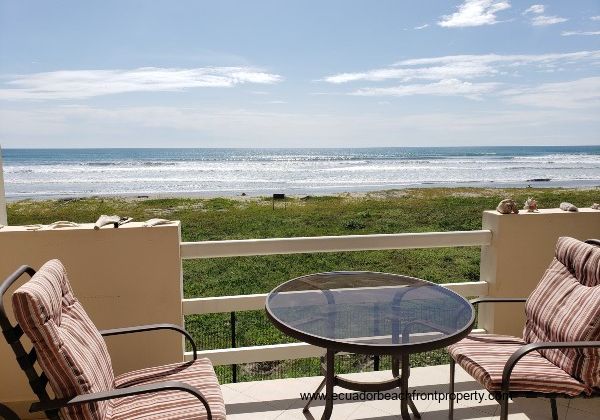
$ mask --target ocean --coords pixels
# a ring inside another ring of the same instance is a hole
[[[298,195],[367,191],[416,187],[466,186],[489,187],[600,187],[600,146],[551,147],[461,147],[310,149],[219,149],[215,148],[181,149],[3,149],[5,191],[8,199],[124,195],[176,196],[265,195],[277,192]]]

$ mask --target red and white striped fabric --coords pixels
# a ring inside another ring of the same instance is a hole
[[[226,418],[225,406],[219,384],[211,363],[208,359],[202,358],[193,362],[174,364],[135,371],[118,376],[115,381],[116,388],[121,388],[167,381],[182,381],[192,386],[201,392],[208,402],[211,409],[212,419],[217,420],[222,420]],[[166,391],[157,393],[126,397],[113,401],[108,411],[110,419],[119,420],[131,419],[146,420],[157,420],[161,419],[178,420],[199,420],[207,418],[206,410],[200,401],[189,393],[177,391]]]
[[[83,394],[99,392],[136,385],[167,381],[182,381],[194,387],[204,395],[208,402],[215,420],[225,419],[225,408],[219,384],[211,363],[208,359],[200,359],[192,363],[176,364],[140,370],[122,375],[115,379],[110,358],[104,340],[82,306],[74,296],[64,267],[59,260],[51,260],[42,266],[32,279],[16,290],[12,297],[13,307],[17,321],[36,349],[40,366],[47,376],[57,398],[67,398]],[[143,419],[207,419],[207,412],[200,401],[187,392],[168,391],[84,404],[61,409],[61,418],[72,420]]]
[[[558,240],[555,257],[542,279],[527,301],[525,310],[527,319],[524,331],[524,340],[528,343],[553,341],[557,342],[572,341],[600,341],[600,248],[568,237],[563,237]],[[600,349],[547,349],[539,351],[543,356],[572,376],[585,383],[589,388],[594,387],[600,388]]]
[[[491,335],[473,335],[447,348],[455,361],[491,392],[500,390],[503,368],[510,355],[523,345],[537,342],[600,341],[600,248],[568,237],[560,237],[556,246],[555,257],[536,288],[526,302],[526,323],[522,340],[514,337]],[[551,349],[531,352],[518,362],[511,376],[510,391],[528,391],[544,393],[561,393],[572,396],[591,393],[593,388],[600,388],[600,349]]]
[[[471,335],[457,343],[448,347],[449,353],[461,367],[489,391],[501,391],[503,369],[509,357],[522,346],[528,344],[516,337],[491,334],[482,334],[480,335]],[[573,396],[578,395],[585,391],[586,387],[581,383],[553,364],[538,353],[534,351],[523,357],[516,365],[511,375],[510,386],[511,391],[527,391],[547,393],[563,393]]]
[[[32,279],[16,290],[12,297],[13,307],[17,321],[36,349],[40,366],[47,376],[52,389],[59,399],[88,393],[106,391],[113,388],[114,376],[110,357],[103,339],[81,305],[75,298],[68,280],[65,268],[59,260],[51,260],[42,266]],[[61,409],[61,418],[70,419],[98,420],[105,418],[109,402],[102,402],[83,404]]]

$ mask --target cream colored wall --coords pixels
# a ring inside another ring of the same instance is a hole
[[[593,238],[600,238],[600,210],[582,209],[578,212],[565,212],[559,209],[544,209],[537,213],[527,213],[522,211],[518,214],[502,215],[495,211],[487,211],[483,212],[482,228],[492,230],[492,245],[482,247],[481,256],[480,279],[489,283],[489,296],[502,297],[527,297],[536,286],[553,257],[555,244],[559,236],[569,236],[583,240]],[[522,336],[524,321],[524,305],[520,303],[490,303],[480,305],[479,320],[479,327],[495,333]]]
[[[182,305],[182,275],[180,253],[180,225],[177,221],[171,225],[152,227],[142,227],[140,222],[127,224],[117,229],[106,227],[100,230],[94,230],[91,224],[74,229],[27,231],[22,227],[6,227],[0,230],[0,279],[3,279],[24,263],[38,269],[47,259],[58,258],[65,264],[75,294],[99,329],[157,323],[174,323],[183,326]],[[155,365],[183,361],[182,337],[174,332],[148,332],[128,336],[108,337],[107,341],[116,373]],[[7,344],[0,339],[0,402],[32,399],[33,395]]]

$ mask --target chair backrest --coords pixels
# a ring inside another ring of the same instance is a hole
[[[538,285],[529,297],[526,304],[526,324],[524,330],[524,341],[529,343],[538,342],[593,341],[600,340],[600,247],[567,237],[560,237],[556,245],[554,258]],[[568,373],[592,388],[600,388],[600,349],[551,349],[539,351],[543,356]]]
[[[58,260],[51,260],[42,266],[32,278],[13,293],[12,300],[15,317],[20,327],[32,342],[40,366],[47,377],[51,387],[57,398],[67,398],[86,393],[106,391],[114,387],[114,375],[110,358],[104,340],[80,303],[75,299],[63,264]],[[61,417],[69,419],[99,420],[105,417],[108,406],[108,401],[77,405],[61,409]]]

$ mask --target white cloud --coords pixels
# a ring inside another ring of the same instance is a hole
[[[492,54],[470,55],[455,55],[434,57],[402,60],[394,64],[396,66],[410,66],[436,64],[447,64],[461,62],[475,62],[489,64],[495,63],[509,65],[541,64],[562,61],[583,61],[600,59],[600,50],[594,50],[590,51],[581,51],[569,53],[528,54],[512,54],[506,55]]]
[[[545,6],[540,4],[535,4],[531,6],[522,13],[524,15],[526,15],[530,13],[535,14],[540,14],[544,13],[545,9]]]
[[[415,30],[421,30],[426,28],[429,27],[429,24],[425,24],[423,25],[414,27]]]
[[[592,108],[600,106],[600,77],[590,77],[566,82],[547,83],[531,88],[530,87],[510,89],[502,92],[502,96],[510,103],[531,106],[547,108],[576,109],[587,108]]]
[[[600,64],[600,50],[567,53],[508,55],[491,54],[446,56],[403,60],[389,67],[353,73],[341,73],[326,77],[322,80],[332,84],[344,84],[352,82],[384,82],[394,80],[402,82],[391,86],[362,86],[348,93],[357,96],[395,96],[400,97],[412,95],[460,96],[472,99],[480,99],[485,95],[500,95],[505,99],[517,103],[534,102],[524,98],[531,98],[533,94],[542,95],[537,91],[507,91],[507,87],[517,79],[505,79],[506,74],[517,74],[522,75],[523,71],[536,71],[553,72],[558,70],[577,69]],[[504,76],[502,80],[497,79]]]
[[[589,18],[593,21],[600,21],[600,15],[596,15],[598,16],[592,16]]]
[[[352,95],[363,96],[397,96],[395,97],[418,95],[451,96],[462,96],[474,99],[479,99],[481,94],[488,93],[494,90],[499,85],[496,83],[474,83],[462,81],[455,79],[446,79],[435,83],[403,85],[391,87],[373,88],[361,88],[351,93]]]
[[[223,87],[231,87],[242,84],[273,84],[282,80],[281,76],[250,67],[212,67],[185,69],[171,68],[156,68],[152,67],[127,70],[69,70],[21,75],[15,77],[5,82],[4,87],[0,89],[0,99],[9,100],[23,100],[74,99],[131,92],[181,91],[194,88]]]
[[[582,51],[571,53],[516,55],[485,54],[481,55],[457,55],[403,60],[389,67],[376,69],[360,72],[341,73],[324,77],[324,81],[334,84],[340,84],[359,81],[367,81],[376,82],[394,79],[398,79],[403,81],[418,80],[441,80],[454,78],[463,79],[471,79],[480,77],[497,75],[504,68],[513,68],[522,66],[533,65],[544,68],[566,63],[588,62],[600,61],[600,50],[594,51]]]
[[[536,16],[531,19],[531,24],[534,26],[544,26],[556,24],[564,22],[568,20],[568,19],[557,16],[553,16],[539,15],[540,16]]]
[[[564,31],[560,33],[563,36],[571,36],[578,35],[589,36],[600,35],[600,31]]]
[[[490,25],[498,23],[496,19],[496,13],[511,7],[510,3],[507,1],[483,0],[466,0],[458,7],[458,11],[450,15],[446,15],[442,16],[441,20],[436,23],[443,27],[469,27],[486,25]]]
[[[356,81],[383,81],[391,79],[400,79],[404,82],[417,79],[426,80],[439,80],[458,77],[465,78],[481,77],[482,75],[494,73],[496,71],[484,63],[469,61],[456,62],[438,66],[428,66],[408,68],[406,67],[395,67],[376,69],[364,72],[352,73],[342,73],[326,77],[324,81],[335,84],[339,84]]]

